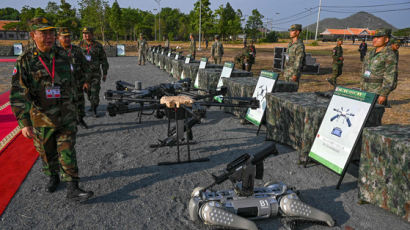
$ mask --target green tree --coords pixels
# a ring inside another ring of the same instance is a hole
[[[18,20],[20,15],[19,11],[13,8],[8,7],[6,8],[1,8],[0,11],[0,20]]]
[[[406,37],[410,36],[410,28],[403,28],[405,29],[400,29],[394,32],[393,33],[394,36],[398,36],[401,37],[406,36]]]
[[[80,8],[81,22],[83,26],[87,26],[96,28],[94,33],[97,37],[101,37],[105,44],[105,33],[107,29],[108,22],[109,10],[108,2],[103,0],[80,0],[79,3]]]
[[[55,23],[56,27],[68,27],[71,31],[74,37],[77,38],[79,37],[81,27],[79,18],[76,17],[76,10],[70,7],[72,6],[64,0],[61,0],[60,4],[57,11],[57,19]]]
[[[137,23],[143,20],[142,14],[139,9],[125,8],[121,8],[121,24],[123,25],[124,35],[124,39],[126,40],[129,38],[134,40],[135,41],[137,37],[136,33]]]
[[[210,8],[211,4],[209,0],[202,0],[202,8],[201,5],[201,1],[198,1],[194,3],[194,8],[189,15],[190,20],[191,24],[190,27],[189,32],[195,34],[199,32],[199,19],[201,14],[201,28],[202,38],[211,33],[213,29],[214,20],[214,16],[212,11]]]
[[[118,43],[119,37],[119,35],[122,34],[123,30],[122,24],[121,21],[121,10],[117,1],[115,1],[112,6],[111,9],[109,17],[109,23],[111,28],[114,32],[116,35],[116,39]]]
[[[250,36],[251,38],[255,39],[259,37],[261,33],[259,29],[263,27],[263,23],[262,20],[264,17],[264,16],[260,14],[260,13],[257,9],[253,9],[255,10],[252,10],[252,15],[250,16],[249,17],[245,27],[246,34]]]
[[[234,37],[238,34],[242,32],[241,21],[242,13],[239,9],[236,13],[235,11],[232,7],[229,2],[228,2],[224,8],[222,4],[215,12],[215,13],[218,17],[219,20],[216,24],[216,30],[223,38],[231,36]]]

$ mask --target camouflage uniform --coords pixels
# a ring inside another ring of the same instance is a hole
[[[84,40],[80,42],[79,46],[82,50],[85,56],[90,56],[92,60],[88,60],[87,64],[90,72],[89,75],[89,80],[90,86],[88,90],[86,91],[88,99],[91,103],[91,107],[94,108],[98,107],[99,103],[99,94],[101,87],[101,77],[102,79],[101,70],[102,67],[103,75],[107,75],[109,67],[108,61],[103,46],[98,42],[94,40],[89,44]]]
[[[144,38],[140,38],[137,42],[137,46],[139,58],[139,64],[140,66],[142,62],[143,65],[145,65],[146,59],[146,50],[148,45],[145,39]]]
[[[240,64],[240,65],[242,68],[242,70],[251,71],[252,65],[255,61],[255,48],[251,46],[247,46],[242,49],[241,53],[236,56],[235,59],[236,63]]]
[[[190,49],[189,47],[190,53],[192,58],[195,59],[196,53],[196,42],[194,38],[193,37],[190,41]]]
[[[393,91],[393,90],[397,88],[398,76],[398,71],[399,55],[399,51],[397,50],[392,49],[392,51],[393,51],[395,55],[397,60],[396,67],[397,69],[395,79],[391,90]],[[401,45],[401,42],[399,40],[395,39],[391,39],[390,43],[392,44],[396,44]]]
[[[215,64],[222,64],[222,58],[224,54],[224,51],[222,43],[218,40],[216,40],[213,44],[211,48],[211,55],[213,58],[215,62]],[[218,38],[217,35],[216,38]]]
[[[12,77],[12,85],[10,97],[10,101],[12,110],[17,119],[20,128],[33,126],[34,138],[33,142],[43,161],[43,169],[46,175],[56,176],[60,170],[61,177],[65,181],[78,181],[78,170],[76,158],[76,152],[74,147],[76,140],[76,134],[77,130],[76,125],[76,82],[71,69],[70,60],[63,48],[54,46],[49,53],[42,53],[35,48],[27,49],[23,54],[18,57]],[[52,71],[53,61],[55,57],[55,77],[54,82],[55,86],[59,86],[61,91],[61,98],[46,98],[46,87],[52,87],[52,78],[39,59],[41,58],[50,71]]]
[[[287,50],[288,55],[286,59],[284,73],[284,78],[287,82],[292,80],[292,76],[296,76],[297,77],[297,81],[298,83],[301,76],[301,70],[303,66],[303,61],[305,57],[305,48],[302,40],[298,39],[294,44],[292,41],[288,44],[288,52]],[[290,30],[301,30],[301,26],[300,24],[296,24],[291,26]]]
[[[333,48],[332,53],[333,62],[332,63],[333,76],[329,81],[332,85],[336,86],[337,84],[337,78],[342,74],[343,64],[343,60],[339,59],[342,58],[343,58],[343,50],[342,46],[337,46]]]
[[[389,46],[385,46],[380,52],[376,52],[376,48],[370,51],[366,57],[363,63],[362,75],[361,82],[361,88],[362,90],[378,94],[378,95],[387,97],[392,90],[396,83],[397,71],[397,59],[394,53]],[[378,36],[377,30],[375,36]]]

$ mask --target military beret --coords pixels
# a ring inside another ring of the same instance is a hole
[[[30,27],[32,31],[39,30],[54,30],[55,28],[47,18],[43,17],[35,17],[37,18],[33,18],[29,23]]]
[[[401,41],[395,38],[391,38],[390,40],[390,44],[395,44],[400,45],[401,43]]]
[[[300,24],[294,24],[290,26],[289,31],[294,31],[299,30],[297,31],[302,31],[302,25]]]
[[[65,27],[62,27],[58,28],[58,35],[63,36],[67,36],[71,34],[69,28]]]
[[[85,27],[82,29],[82,33],[93,33],[94,32],[94,28],[90,27]]]
[[[390,29],[383,28],[381,29],[377,29],[375,32],[374,38],[375,37],[380,37],[385,36],[390,37],[391,35],[392,30]]]

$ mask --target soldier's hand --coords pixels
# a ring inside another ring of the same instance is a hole
[[[22,130],[22,132],[23,136],[30,139],[33,138],[34,134],[33,129],[31,126],[26,126],[28,127],[24,127]]]
[[[83,86],[83,90],[88,90],[89,88],[89,84],[88,83],[84,83]]]
[[[385,96],[379,96],[377,102],[379,103],[377,104],[385,105],[386,103],[387,97]]]
[[[102,79],[104,83],[106,81],[107,75],[104,75]]]
[[[293,76],[292,77],[292,81],[297,82],[297,76],[295,75]]]

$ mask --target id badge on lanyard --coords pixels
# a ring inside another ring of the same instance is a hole
[[[87,55],[85,55],[86,60],[90,62],[91,60],[91,55],[89,54],[91,49],[91,45],[88,45],[87,48]]]
[[[61,98],[61,94],[60,87],[58,86],[53,86],[51,87],[46,87],[46,98],[49,99],[54,99]]]
[[[45,88],[46,98],[48,99],[52,99],[61,98],[61,93],[60,86],[54,86],[55,67],[55,57],[53,57],[52,66],[52,72],[51,72],[40,56],[38,57],[41,62],[43,66],[51,77],[52,79],[52,85],[51,87],[47,87]]]

